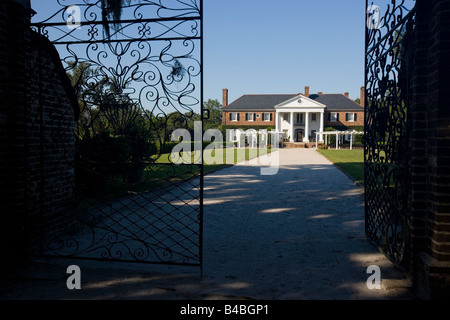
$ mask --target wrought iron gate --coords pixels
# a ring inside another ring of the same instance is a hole
[[[54,0],[52,8],[38,7],[32,25],[33,31],[46,37],[57,49],[66,72],[76,93],[80,110],[73,132],[74,150],[67,149],[67,140],[57,138],[59,129],[71,125],[61,116],[57,126],[46,118],[58,117],[48,113],[45,101],[40,100],[40,119],[36,120],[41,132],[40,146],[41,168],[28,178],[41,184],[39,214],[29,217],[28,224],[35,233],[29,237],[35,244],[30,250],[33,255],[100,260],[191,265],[202,266],[203,155],[201,151],[190,154],[191,164],[176,164],[169,154],[178,141],[171,142],[173,130],[183,128],[192,134],[198,129],[202,135],[203,106],[202,87],[202,38],[202,0],[140,0],[124,1],[120,16],[102,0]],[[58,171],[65,172],[68,185],[60,187],[73,192],[73,202],[62,212],[52,212],[48,184],[59,183],[49,173]],[[45,52],[40,49],[40,78],[46,71]],[[64,155],[54,158],[50,149],[60,147],[65,150]],[[40,80],[40,91],[53,90]],[[201,139],[197,131],[195,146],[197,151]]]
[[[410,103],[411,72],[414,60],[412,43],[415,19],[415,1],[393,1],[381,0],[376,3],[366,2],[366,49],[365,86],[366,90],[365,113],[365,189],[366,235],[400,267],[407,258],[410,238],[409,219],[407,210],[408,168],[408,144],[409,122],[408,110]]]

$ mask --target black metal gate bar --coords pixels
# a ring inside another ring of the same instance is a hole
[[[407,210],[408,166],[408,144],[409,122],[408,111],[410,99],[410,81],[413,59],[411,44],[415,18],[415,1],[379,1],[375,4],[366,0],[366,46],[365,69],[365,195],[366,235],[393,261],[401,267],[408,257],[409,239],[409,219]]]
[[[64,143],[58,140],[58,127],[47,125],[45,119],[60,117],[59,129],[67,125],[59,114],[43,114],[41,128],[41,168],[34,178],[41,186],[40,219],[29,216],[28,224],[34,228],[29,240],[37,244],[30,249],[30,255],[78,259],[202,266],[203,216],[203,153],[199,150],[191,157],[196,159],[192,164],[177,164],[167,156],[175,142],[171,142],[171,130],[183,128],[192,131],[194,121],[203,122],[203,0],[158,0],[135,0],[124,6],[121,20],[101,20],[102,0],[55,0],[55,13],[48,18],[32,23],[32,28],[60,49],[61,60],[74,86],[80,106],[80,115],[73,132],[76,148],[58,159],[50,155],[52,148]],[[50,173],[64,166],[74,173],[73,185],[67,187],[74,190],[74,202],[70,210],[62,212],[50,212],[47,199],[51,197],[46,190],[48,183],[55,183]],[[82,10],[79,28],[68,28],[67,11],[72,5]],[[40,101],[40,111],[45,110],[45,101]],[[45,71],[46,65],[42,61],[39,66]]]
[[[200,188],[200,228],[199,232],[200,236],[199,250],[199,254],[201,274],[203,277],[203,235],[204,207],[204,161],[203,144],[202,146],[201,159],[201,163]],[[205,110],[203,102],[204,100],[204,74],[202,69],[201,74],[201,82],[200,86],[201,106],[202,132],[202,141],[204,136],[204,125],[203,127],[204,120],[209,120],[205,116]],[[203,41],[201,41],[200,48],[200,64],[203,68],[204,62],[204,52]],[[204,33],[203,15],[201,15],[200,24],[200,38],[203,39]],[[203,11],[203,0],[200,0],[200,7]]]

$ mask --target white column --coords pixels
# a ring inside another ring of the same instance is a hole
[[[320,132],[324,132],[324,112],[321,112],[320,115]],[[319,141],[323,143],[324,141],[323,134],[320,134],[319,139]]]
[[[339,138],[340,138],[338,134],[336,132],[336,151],[339,147]]]
[[[290,115],[290,142],[294,142],[295,141],[294,138],[294,112],[291,112]]]
[[[275,120],[276,124],[276,132],[279,132],[280,127],[279,122],[280,119],[279,118],[280,115],[278,111],[276,111],[276,119],[275,117],[276,121]]]
[[[353,134],[351,134],[350,145],[350,150],[352,150],[353,144]]]
[[[237,147],[237,148],[241,148],[241,132],[238,128],[236,131]]]
[[[305,133],[304,142],[309,142],[309,112],[306,112],[305,115]]]

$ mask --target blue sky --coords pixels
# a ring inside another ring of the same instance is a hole
[[[365,1],[361,0],[204,0],[204,100],[216,99],[222,102],[222,88],[228,88],[230,103],[244,94],[260,94],[303,93],[306,85],[310,86],[311,93],[340,93],[349,92],[352,99],[358,98],[364,79],[364,47]],[[56,0],[32,0],[32,7],[44,16],[53,11]],[[68,1],[72,4],[78,1]]]
[[[204,76],[204,99],[217,99],[222,103],[222,88],[228,88],[230,103],[244,94],[285,93],[303,93],[304,87],[309,84],[311,92],[338,93],[349,92],[352,99],[359,98],[360,87],[364,85],[364,47],[365,1],[356,0],[204,0]]]

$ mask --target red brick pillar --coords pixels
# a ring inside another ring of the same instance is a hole
[[[411,128],[410,137],[410,193],[409,197],[411,240],[411,275],[419,298],[450,298],[450,107],[448,91],[448,82],[450,78],[450,51],[445,43],[450,43],[450,0],[418,0],[415,39],[413,95],[410,113]]]

